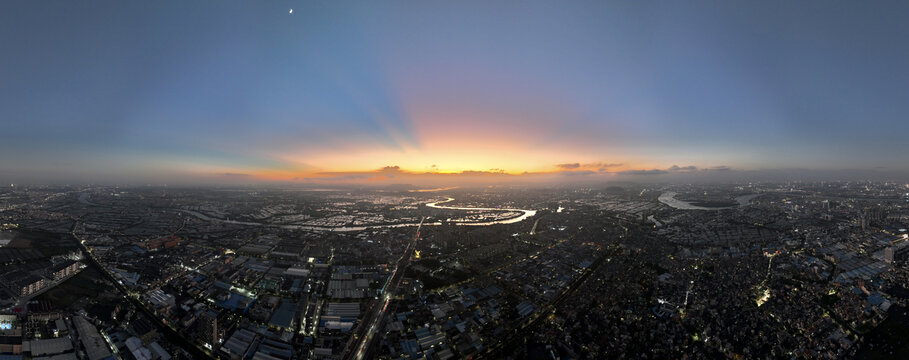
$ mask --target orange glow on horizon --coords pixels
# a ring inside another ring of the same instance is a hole
[[[581,165],[575,168],[566,169],[551,165],[546,169],[536,171],[518,170],[509,171],[501,169],[474,169],[470,168],[429,171],[415,170],[400,166],[396,168],[392,166],[362,170],[320,171],[301,171],[266,169],[244,172],[240,170],[228,170],[215,172],[216,175],[239,174],[248,175],[251,179],[270,181],[324,182],[355,183],[366,183],[392,181],[424,181],[443,180],[456,181],[465,179],[506,178],[518,180],[531,180],[535,177],[539,178],[556,175],[567,172],[588,172],[592,174],[608,175],[612,173],[637,168],[629,165],[616,166],[605,169]]]
[[[497,114],[483,111],[459,113],[440,110],[438,114],[416,111],[410,116],[421,120],[410,123],[412,132],[398,132],[383,142],[383,137],[360,134],[328,134],[323,141],[298,144],[263,155],[281,166],[211,171],[217,173],[245,173],[258,180],[275,181],[368,183],[405,181],[426,182],[443,179],[452,183],[470,178],[496,180],[508,178],[521,181],[557,175],[564,172],[570,175],[607,175],[618,171],[657,167],[641,159],[608,155],[616,151],[601,139],[589,134],[565,137],[557,123],[542,121],[539,117],[554,118],[559,114]]]

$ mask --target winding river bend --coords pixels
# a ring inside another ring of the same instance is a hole
[[[453,197],[446,200],[426,204],[427,207],[441,209],[461,210],[484,211],[499,211],[522,212],[522,215],[512,218],[501,220],[482,222],[456,222],[455,225],[484,226],[498,224],[509,224],[519,222],[535,215],[537,211],[535,210],[531,210],[508,208],[503,209],[499,208],[480,208],[466,207],[440,206],[439,204],[455,201]]]
[[[284,225],[232,220],[226,219],[214,218],[193,210],[175,209],[171,210],[187,213],[200,219],[208,221],[251,226],[266,226],[287,229],[342,232],[361,231],[368,229],[412,227],[419,226],[419,223],[412,223],[390,224],[358,226],[326,227],[299,225]],[[485,208],[442,206],[441,204],[454,201],[453,197],[446,200],[424,204],[428,207],[439,209],[476,211],[501,211],[522,212],[520,216],[502,220],[478,222],[451,222],[451,224],[469,226],[486,226],[498,224],[506,224],[517,223],[535,215],[537,210],[515,209]],[[444,224],[441,222],[424,222],[421,226],[438,226]]]

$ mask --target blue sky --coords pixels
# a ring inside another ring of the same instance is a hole
[[[563,171],[556,164],[622,164],[601,174],[669,168],[674,165],[704,168],[723,166],[738,170],[785,169],[909,171],[904,142],[909,126],[909,6],[904,2],[508,2],[470,1],[448,2],[396,1],[389,2],[171,1],[137,2],[8,1],[0,3],[0,123],[0,178],[15,181],[215,181],[223,174],[246,174],[251,179],[292,181],[370,172],[393,165],[408,173],[475,171],[536,174]]]

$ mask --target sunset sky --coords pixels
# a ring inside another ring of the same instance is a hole
[[[701,176],[732,172],[775,172],[797,169],[827,173],[870,170],[903,176],[909,171],[909,20],[909,3],[832,1],[712,2],[311,1],[301,2],[263,1],[4,1],[0,6],[0,182],[103,182],[164,183],[284,181],[302,183],[349,182],[441,182],[511,180],[631,179],[686,174]]]

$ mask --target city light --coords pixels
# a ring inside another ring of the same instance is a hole
[[[908,2],[496,2],[373,2],[191,2],[165,0],[152,2],[0,2],[0,120],[0,352],[11,358],[186,359],[664,359],[909,359],[909,165],[906,148],[909,108]]]

